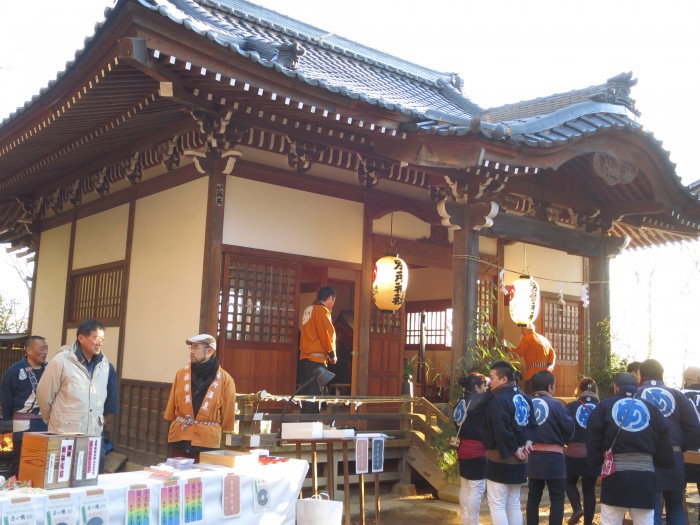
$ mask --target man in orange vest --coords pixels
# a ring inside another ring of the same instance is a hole
[[[186,340],[190,355],[190,364],[178,371],[174,380],[164,415],[165,419],[171,421],[168,437],[169,447],[168,456],[193,458],[198,462],[200,452],[220,448],[222,432],[233,432],[235,417],[235,405],[236,393],[234,379],[221,367],[216,355],[216,339],[208,334],[200,334]]]
[[[535,331],[534,325],[529,324],[521,328],[522,337],[518,346],[511,351],[515,356],[524,366],[525,390],[527,394],[532,393],[531,382],[532,377],[538,372],[545,370],[553,373],[555,361],[555,354],[551,344],[548,339]]]
[[[336,353],[336,336],[331,316],[332,309],[336,299],[336,291],[330,287],[321,287],[318,291],[314,302],[304,310],[301,329],[300,339],[299,382],[303,384],[313,377],[314,370],[321,366],[325,366],[329,363],[335,364],[337,360]],[[300,394],[309,396],[322,395],[321,387],[313,380]],[[300,413],[311,414],[318,414],[320,411],[318,403],[304,402]]]

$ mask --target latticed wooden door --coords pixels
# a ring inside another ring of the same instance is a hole
[[[583,308],[580,301],[567,298],[560,302],[557,296],[550,294],[543,294],[542,301],[543,306],[542,325],[541,333],[549,339],[555,351],[556,359],[554,372],[556,380],[556,394],[560,396],[573,396],[575,388],[578,383],[578,377],[584,370],[583,347]]]
[[[405,323],[405,308],[393,313],[380,312],[372,303],[370,314],[370,342],[368,380],[368,395],[379,396],[395,396],[400,395],[402,382],[403,368],[403,341],[405,337],[404,327]]]
[[[219,353],[222,364],[235,380],[238,392],[254,392],[264,389],[273,394],[293,393],[295,385],[298,337],[300,267],[297,263],[226,253],[224,257],[219,331],[222,335],[223,347]]]

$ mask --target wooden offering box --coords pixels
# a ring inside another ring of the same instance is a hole
[[[102,441],[101,436],[93,436],[82,434],[77,434],[73,436],[75,440],[75,447],[71,482],[71,486],[75,487],[96,485],[98,480],[100,456]]]
[[[46,432],[28,433],[24,434],[18,477],[19,481],[31,481],[33,487],[40,487],[46,489],[64,488],[70,486],[75,449],[75,437],[71,435],[54,434]]]

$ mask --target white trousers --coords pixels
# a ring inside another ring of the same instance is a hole
[[[626,513],[628,510],[634,525],[653,525],[653,521],[654,513],[653,509],[644,509],[626,508],[602,504],[601,503],[600,520],[600,525],[622,525]]]
[[[460,477],[460,488],[459,499],[461,510],[461,525],[479,525],[479,515],[482,498],[486,487],[486,480],[471,480]]]
[[[521,484],[504,484],[487,480],[487,499],[491,518],[493,525],[523,525],[523,517],[521,509],[520,498]]]

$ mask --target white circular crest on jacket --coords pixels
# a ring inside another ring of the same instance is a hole
[[[675,398],[669,390],[659,387],[651,387],[643,390],[640,397],[654,404],[666,418],[670,416],[675,412]]]
[[[527,426],[529,418],[530,412],[530,405],[522,394],[515,394],[512,399],[515,409],[514,418],[516,423],[520,426]]]
[[[631,432],[640,432],[648,427],[650,423],[650,413],[648,407],[641,401],[637,399],[628,398],[624,398],[616,401],[612,408],[612,417],[615,424],[623,430]]]
[[[537,424],[541,425],[547,421],[549,414],[549,407],[547,403],[543,399],[539,398],[533,398],[532,402],[534,410],[534,414]]]
[[[454,422],[458,425],[462,425],[467,415],[466,404],[463,397],[457,404],[453,412],[453,416]]]
[[[313,308],[313,306],[308,306],[304,311],[303,313],[302,324],[306,324],[310,319],[312,314]]]
[[[579,406],[576,412],[575,417],[576,423],[581,427],[585,429],[587,425],[590,415],[596,407],[596,405],[592,403],[587,403]]]

